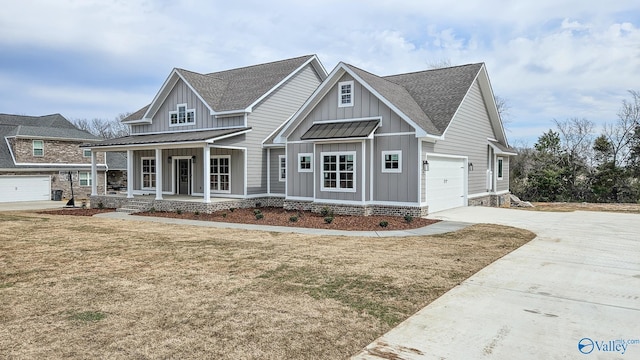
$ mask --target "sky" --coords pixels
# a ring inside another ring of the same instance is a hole
[[[555,127],[554,120],[585,118],[595,123],[597,133],[604,124],[614,122],[624,99],[631,100],[628,90],[640,90],[640,3],[636,0],[595,1],[573,0],[485,0],[481,1],[417,0],[316,1],[272,0],[267,1],[169,0],[0,0],[0,113],[40,116],[57,112],[69,119],[113,119],[122,113],[135,111],[150,102],[174,67],[206,73],[316,53],[329,73],[341,60],[381,76],[425,70],[446,62],[452,65],[485,62],[495,95],[507,101],[508,109],[504,119],[510,145],[532,146],[541,134]]]

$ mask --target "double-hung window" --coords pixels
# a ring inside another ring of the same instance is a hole
[[[89,149],[83,149],[83,157],[91,157],[91,150]]]
[[[354,81],[346,81],[344,82],[339,82],[338,87],[338,107],[346,107],[353,106],[353,93]]]
[[[80,186],[91,186],[92,184],[91,172],[79,172],[79,182]]]
[[[156,167],[155,158],[142,158],[142,188],[146,189],[150,189],[155,188],[156,184]]]
[[[321,190],[326,191],[336,191],[355,192],[356,176],[356,167],[355,152],[329,152],[327,153],[321,153],[322,163],[322,183]]]
[[[170,119],[170,126],[174,126],[191,125],[195,123],[195,109],[187,109],[187,104],[178,104],[176,111],[169,111]]]
[[[210,187],[211,191],[217,192],[230,193],[230,175],[231,177],[230,168],[230,155],[221,155],[219,156],[212,156],[210,160]]]
[[[35,156],[39,157],[44,156],[44,141],[42,140],[33,140],[33,156]]]

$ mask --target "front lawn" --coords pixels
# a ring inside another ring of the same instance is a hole
[[[529,231],[493,225],[476,225],[454,233],[428,237],[385,238],[333,237],[183,226],[99,218],[19,213],[0,213],[0,353],[9,358],[79,358],[142,359],[146,358],[285,359],[336,359],[348,357],[480,269],[533,238]]]

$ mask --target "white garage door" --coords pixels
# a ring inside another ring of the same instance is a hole
[[[460,158],[452,158],[428,156],[429,168],[427,172],[427,179],[426,190],[428,209],[430,213],[456,207],[465,206],[465,182],[464,159]]]
[[[50,176],[0,176],[0,202],[10,202],[33,201],[50,200],[51,196]]]

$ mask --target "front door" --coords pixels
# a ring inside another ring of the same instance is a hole
[[[177,171],[178,194],[190,195],[191,172],[190,159],[178,159],[178,173]]]

